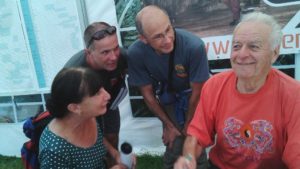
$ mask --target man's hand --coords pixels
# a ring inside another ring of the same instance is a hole
[[[195,169],[196,167],[196,158],[198,158],[201,153],[203,149],[198,143],[197,138],[192,136],[187,136],[184,143],[183,152],[184,156],[179,157],[174,165],[174,169]]]
[[[164,126],[162,139],[164,144],[168,146],[168,147],[172,147],[172,144],[176,137],[181,135],[180,131],[174,126],[167,114],[163,109],[157,100],[154,94],[152,85],[150,84],[148,85],[142,86],[141,85],[140,90],[143,96],[144,100],[148,107],[162,122]]]
[[[164,126],[163,131],[163,135],[162,137],[164,145],[169,146],[167,147],[172,148],[173,144],[173,142],[177,136],[180,136],[181,134],[180,132],[176,127],[172,126],[166,127],[168,126]]]
[[[185,156],[181,156],[179,157],[174,165],[174,169],[196,169],[196,162],[194,157],[193,157],[189,154]]]

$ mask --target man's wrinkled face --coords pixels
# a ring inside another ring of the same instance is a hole
[[[263,78],[266,76],[271,68],[272,64],[276,59],[278,55],[278,51],[276,49],[272,49],[271,46],[270,36],[271,28],[267,25],[263,23],[257,22],[245,22],[240,25],[235,31],[233,36],[231,58],[231,63],[232,67],[238,78],[243,79],[254,79],[252,80]]]

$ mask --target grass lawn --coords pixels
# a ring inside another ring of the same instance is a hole
[[[0,169],[23,169],[22,162],[20,158],[13,157],[9,157],[0,155]]]
[[[163,168],[162,166],[163,162],[162,160],[162,156],[155,156],[146,154],[144,155],[138,156],[136,169],[159,169]],[[0,169],[23,169],[23,167],[22,162],[20,158],[13,157],[9,157],[3,156],[0,155]]]

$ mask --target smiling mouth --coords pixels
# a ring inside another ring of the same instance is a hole
[[[110,66],[114,66],[118,63],[114,62],[112,63],[107,64]]]
[[[255,63],[253,62],[249,63],[236,63],[239,65],[251,65]]]

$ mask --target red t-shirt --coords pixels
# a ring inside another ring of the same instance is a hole
[[[300,83],[289,77],[283,73],[275,69],[271,69],[265,84],[255,94],[241,94],[236,89],[236,84],[237,78],[233,71],[226,72],[217,74],[207,81],[202,90],[200,101],[198,105],[193,119],[188,129],[188,134],[197,137],[199,144],[203,147],[207,147],[213,144],[216,137],[216,143],[209,153],[209,157],[213,164],[221,168],[232,169],[241,168],[246,169],[269,168],[276,169],[289,168],[291,169],[300,168],[300,130],[300,100]]]

